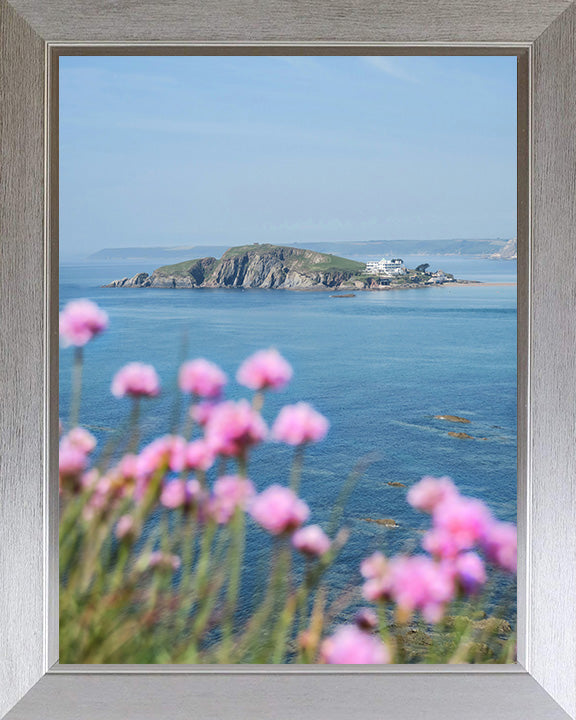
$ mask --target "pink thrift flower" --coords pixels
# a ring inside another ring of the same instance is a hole
[[[294,405],[289,405],[282,408],[273,426],[272,433],[275,440],[295,446],[320,441],[325,438],[329,428],[329,421],[305,402],[300,402]]]
[[[223,389],[227,381],[227,376],[217,365],[207,360],[201,358],[184,363],[179,370],[179,386],[182,391],[203,398],[212,399],[220,397]]]
[[[64,346],[75,346],[80,347],[85,345],[94,337],[105,330],[108,324],[108,315],[91,301],[86,299],[80,299],[69,302],[59,314],[59,333]]]
[[[258,391],[271,389],[276,390],[281,389],[287,385],[291,379],[293,372],[289,363],[275,349],[271,349],[258,351],[250,357],[240,366],[236,377],[238,382],[251,390]]]
[[[252,409],[247,400],[241,400],[237,402],[231,401],[222,403],[215,407],[210,416],[207,423],[205,433],[207,441],[213,448],[216,453],[228,456],[238,456],[244,453],[247,448],[264,440],[267,434],[267,427],[259,413]]]
[[[160,391],[160,383],[156,372],[153,366],[137,362],[133,362],[126,365],[120,370],[116,374],[112,381],[111,392],[115,397],[120,398],[127,396],[134,397],[156,397]]]
[[[433,513],[433,522],[434,528],[451,536],[454,543],[463,550],[472,548],[479,540],[485,536],[489,525],[493,522],[490,512],[484,503],[479,500],[458,496],[449,496],[435,506]]]
[[[190,415],[193,420],[201,426],[204,427],[207,423],[213,411],[219,404],[209,401],[205,401],[194,405],[190,409]]]
[[[301,526],[307,519],[309,515],[309,509],[306,503],[297,497],[293,491],[280,485],[272,485],[255,498],[250,507],[250,512],[255,521],[268,531],[274,535],[290,532]]]
[[[331,544],[330,539],[318,525],[309,525],[296,531],[292,537],[292,545],[299,551],[306,555],[314,557],[320,557],[329,551]]]
[[[489,560],[509,572],[515,573],[517,569],[517,532],[516,528],[512,523],[496,522],[489,524],[481,544]]]
[[[129,515],[124,515],[120,517],[116,526],[115,535],[118,540],[122,540],[133,536],[134,526],[134,519]]]
[[[365,631],[372,631],[378,628],[379,624],[378,617],[372,609],[367,608],[363,608],[356,613],[354,620],[355,623],[358,628]]]
[[[59,473],[61,478],[73,478],[82,474],[86,468],[87,464],[87,455],[83,450],[68,442],[64,439],[60,444],[59,453]]]
[[[194,507],[201,507],[205,497],[205,492],[196,478],[186,481],[178,479],[170,481],[164,485],[160,497],[160,501],[163,506],[169,509],[174,509],[181,508],[187,512]]]
[[[165,472],[169,469],[174,472],[178,472],[182,470],[184,466],[186,447],[186,441],[181,436],[166,435],[153,441],[143,448],[137,458],[136,463],[137,473],[139,477],[150,477],[159,471]]]
[[[453,534],[445,530],[434,528],[424,534],[422,541],[422,548],[435,557],[442,559],[449,559],[454,558],[460,553],[462,548]]]
[[[67,442],[76,447],[86,454],[92,453],[96,446],[96,440],[92,434],[83,428],[77,427],[69,431],[69,432],[63,439],[63,441]]]
[[[137,501],[141,500],[145,494],[151,479],[157,474],[163,475],[168,473],[171,465],[177,464],[178,454],[178,448],[186,445],[185,441],[178,436],[173,436],[167,435],[153,441],[142,449],[136,460],[136,468],[137,472],[136,485],[134,496]]]
[[[168,442],[169,466],[172,471],[179,474],[186,466],[186,462],[187,444],[185,439],[180,436],[170,436],[170,440]]]
[[[138,473],[138,456],[131,454],[125,454],[118,464],[117,469],[118,472],[123,478],[132,480],[136,478]]]
[[[363,560],[360,567],[361,576],[368,580],[382,575],[386,573],[388,568],[388,562],[385,557],[381,552],[375,552],[369,557]]]
[[[468,552],[460,555],[454,560],[454,568],[458,585],[465,594],[475,594],[485,583],[487,578],[484,563],[478,554],[474,552]]]
[[[185,455],[185,466],[189,469],[194,470],[207,471],[214,463],[216,455],[213,447],[206,440],[200,439],[187,444]]]
[[[410,488],[407,494],[407,502],[415,508],[426,512],[431,513],[439,503],[450,497],[458,496],[458,492],[450,477],[433,478],[435,477],[426,476]]]
[[[323,642],[321,648],[321,656],[324,662],[330,664],[386,664],[391,662],[391,656],[389,648],[377,637],[361,630],[353,625],[339,627],[334,634]]]
[[[236,509],[245,509],[255,493],[254,487],[250,480],[239,476],[231,475],[219,477],[214,483],[212,496],[210,500],[209,511],[212,518],[219,524],[227,524],[233,517]]]
[[[186,483],[182,480],[173,480],[164,485],[160,499],[161,504],[168,509],[175,509],[181,507],[185,504],[187,498]]]
[[[360,571],[365,581],[362,592],[365,599],[370,602],[379,602],[389,599],[391,587],[389,562],[381,552],[375,552],[369,557],[363,560],[360,567]]]
[[[437,563],[425,556],[396,557],[390,561],[391,596],[405,616],[409,616],[416,610],[420,610],[425,620],[432,623],[439,622],[444,613],[445,605],[454,598],[455,590],[453,574],[447,566]]]
[[[164,436],[153,441],[144,447],[136,459],[138,477],[150,477],[160,470],[166,472],[170,464],[172,447],[172,436]]]

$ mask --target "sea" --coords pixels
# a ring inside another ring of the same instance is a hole
[[[329,578],[334,587],[343,590],[359,580],[359,561],[378,548],[389,553],[415,550],[429,521],[406,503],[406,489],[424,475],[451,476],[462,492],[484,500],[499,519],[516,522],[516,262],[462,257],[404,257],[409,268],[428,261],[431,270],[441,269],[463,279],[483,281],[487,285],[453,285],[407,290],[356,292],[354,297],[336,299],[331,292],[208,289],[192,290],[102,288],[111,280],[155,269],[145,263],[60,265],[60,306],[75,298],[90,298],[109,314],[109,330],[86,347],[81,423],[93,431],[102,445],[127,418],[131,401],[115,399],[110,392],[111,377],[128,361],[153,363],[162,381],[161,397],[145,402],[142,429],[143,443],[169,431],[177,394],[176,373],[183,358],[205,357],[218,363],[230,377],[230,398],[247,396],[233,379],[241,361],[260,348],[276,347],[294,367],[294,378],[287,390],[267,395],[263,413],[270,425],[283,405],[305,400],[329,418],[331,425],[327,440],[306,449],[301,494],[311,508],[311,521],[326,526],[345,481],[359,464],[364,468],[344,508],[341,523],[350,529],[350,538]],[[254,452],[248,473],[258,489],[288,480],[293,450],[271,443]],[[260,587],[266,577],[269,540],[265,532],[253,527],[248,536],[245,587]],[[60,415],[65,420],[69,414],[72,350],[60,349]],[[456,415],[470,420],[469,424],[456,424],[435,418],[439,415]],[[386,527],[371,520],[392,519],[397,527]],[[466,432],[471,438],[450,437],[449,433]]]

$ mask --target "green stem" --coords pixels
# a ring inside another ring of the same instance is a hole
[[[137,451],[139,443],[139,425],[141,406],[141,397],[134,397],[133,400],[129,424],[130,432],[130,440],[128,450],[129,453],[134,453]]]
[[[74,358],[72,373],[72,393],[70,415],[70,429],[77,427],[79,419],[82,389],[83,355],[83,347],[75,347]]]
[[[298,445],[295,449],[291,471],[290,488],[296,493],[298,493],[300,485],[302,473],[304,457],[304,451],[305,445]]]
[[[223,627],[224,646],[223,651],[224,655],[227,655],[230,647],[236,609],[241,579],[245,542],[245,518],[242,509],[236,509],[234,517],[231,524],[232,535],[227,564],[230,574],[227,591],[225,616]]]

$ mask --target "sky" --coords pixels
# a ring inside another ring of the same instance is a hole
[[[279,244],[391,239],[510,238],[516,235],[516,57],[472,57],[294,57],[90,57],[60,58],[60,256],[87,255],[102,248],[135,246],[228,245],[267,242]]]

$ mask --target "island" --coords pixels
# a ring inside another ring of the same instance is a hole
[[[434,285],[460,282],[451,275],[439,271],[435,273],[428,272],[428,265],[423,265],[413,270],[404,268],[401,260],[381,261],[382,267],[394,267],[391,273],[372,268],[376,263],[363,263],[337,256],[300,248],[257,243],[228,249],[220,259],[205,257],[159,267],[150,274],[142,271],[130,278],[126,277],[108,283],[103,287],[120,288],[161,288],[176,289],[217,288],[315,290],[382,290],[404,288],[428,287]]]

